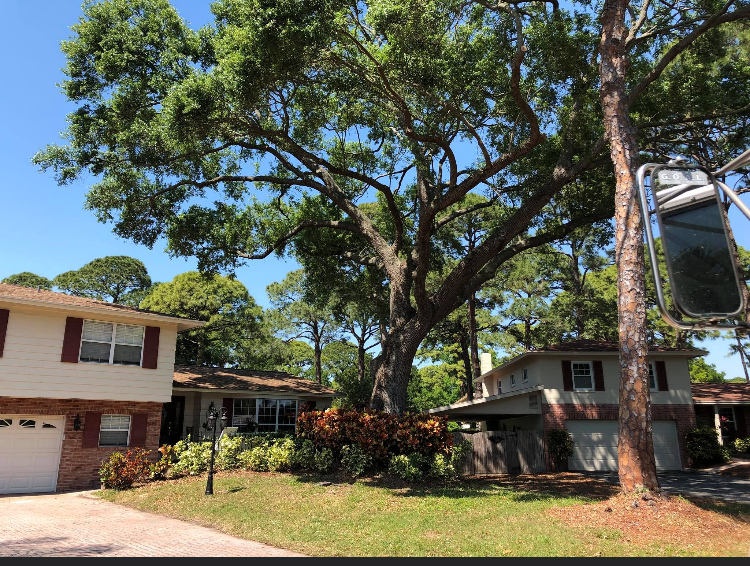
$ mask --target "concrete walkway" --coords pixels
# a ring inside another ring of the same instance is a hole
[[[0,496],[0,557],[17,556],[63,556],[192,557],[293,557],[302,555],[259,543],[236,538],[205,527],[120,506],[99,499],[87,492],[23,496]]]

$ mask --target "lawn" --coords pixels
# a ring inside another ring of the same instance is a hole
[[[679,498],[657,499],[656,504],[643,501],[636,509],[631,506],[636,497],[617,496],[612,485],[573,474],[507,477],[490,479],[465,479],[454,484],[411,487],[380,478],[352,482],[343,478],[238,472],[216,475],[214,497],[204,497],[205,477],[156,482],[126,492],[102,491],[98,495],[110,501],[211,526],[229,534],[316,556],[501,556],[732,555],[747,556],[750,539],[750,524],[746,523],[750,507],[697,506]],[[334,481],[334,485],[319,485],[322,480]]]

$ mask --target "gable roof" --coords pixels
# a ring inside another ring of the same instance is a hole
[[[584,354],[589,353],[615,355],[619,353],[619,342],[582,339],[574,341],[569,341],[524,352],[497,366],[473,380],[475,382],[483,381],[486,376],[501,369],[509,366],[523,359],[537,355],[568,354]],[[684,356],[691,358],[707,355],[708,351],[690,348],[677,348],[661,346],[649,346],[649,352],[679,356]]]
[[[334,390],[314,382],[285,372],[273,371],[247,370],[211,367],[175,365],[173,388],[178,389],[199,389],[239,391],[257,393],[263,392],[290,393],[331,397],[337,395]]]
[[[712,404],[716,403],[735,404],[750,404],[750,383],[693,383],[691,386],[692,394],[694,403],[699,404],[707,403]]]
[[[121,304],[107,302],[50,291],[14,285],[0,283],[0,301],[15,303],[35,305],[44,305],[61,308],[80,309],[102,313],[110,312],[130,316],[137,316],[166,319],[178,324],[179,330],[185,330],[202,326],[206,322],[193,320],[178,316],[149,311]]]

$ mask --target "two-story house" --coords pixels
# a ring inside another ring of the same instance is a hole
[[[138,446],[151,450],[158,449],[163,404],[172,400],[176,340],[178,332],[198,327],[202,322],[138,310],[134,308],[46,291],[0,284],[0,493],[23,493],[90,488],[99,485],[98,471],[103,459],[112,452]]]
[[[483,430],[545,430],[564,428],[570,432],[575,444],[574,453],[568,463],[570,470],[608,471],[617,469],[618,418],[619,410],[619,368],[617,343],[579,340],[526,352],[493,369],[488,354],[483,354],[482,374],[477,380],[479,396],[474,399],[428,410],[434,414],[448,416],[451,421],[481,421]],[[652,428],[657,469],[678,470],[688,466],[684,432],[695,427],[695,415],[687,360],[708,353],[700,350],[656,347],[649,350]]]

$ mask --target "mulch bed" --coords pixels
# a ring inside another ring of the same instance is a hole
[[[742,463],[730,467],[721,471],[719,474],[733,477],[745,479],[750,479],[750,463]]]
[[[590,504],[551,509],[549,513],[575,528],[585,528],[614,529],[620,532],[624,541],[642,544],[668,544],[694,547],[699,554],[715,555],[729,552],[743,541],[750,542],[750,515],[730,515],[705,509],[683,498],[661,494],[628,495],[620,493],[603,501]]]

